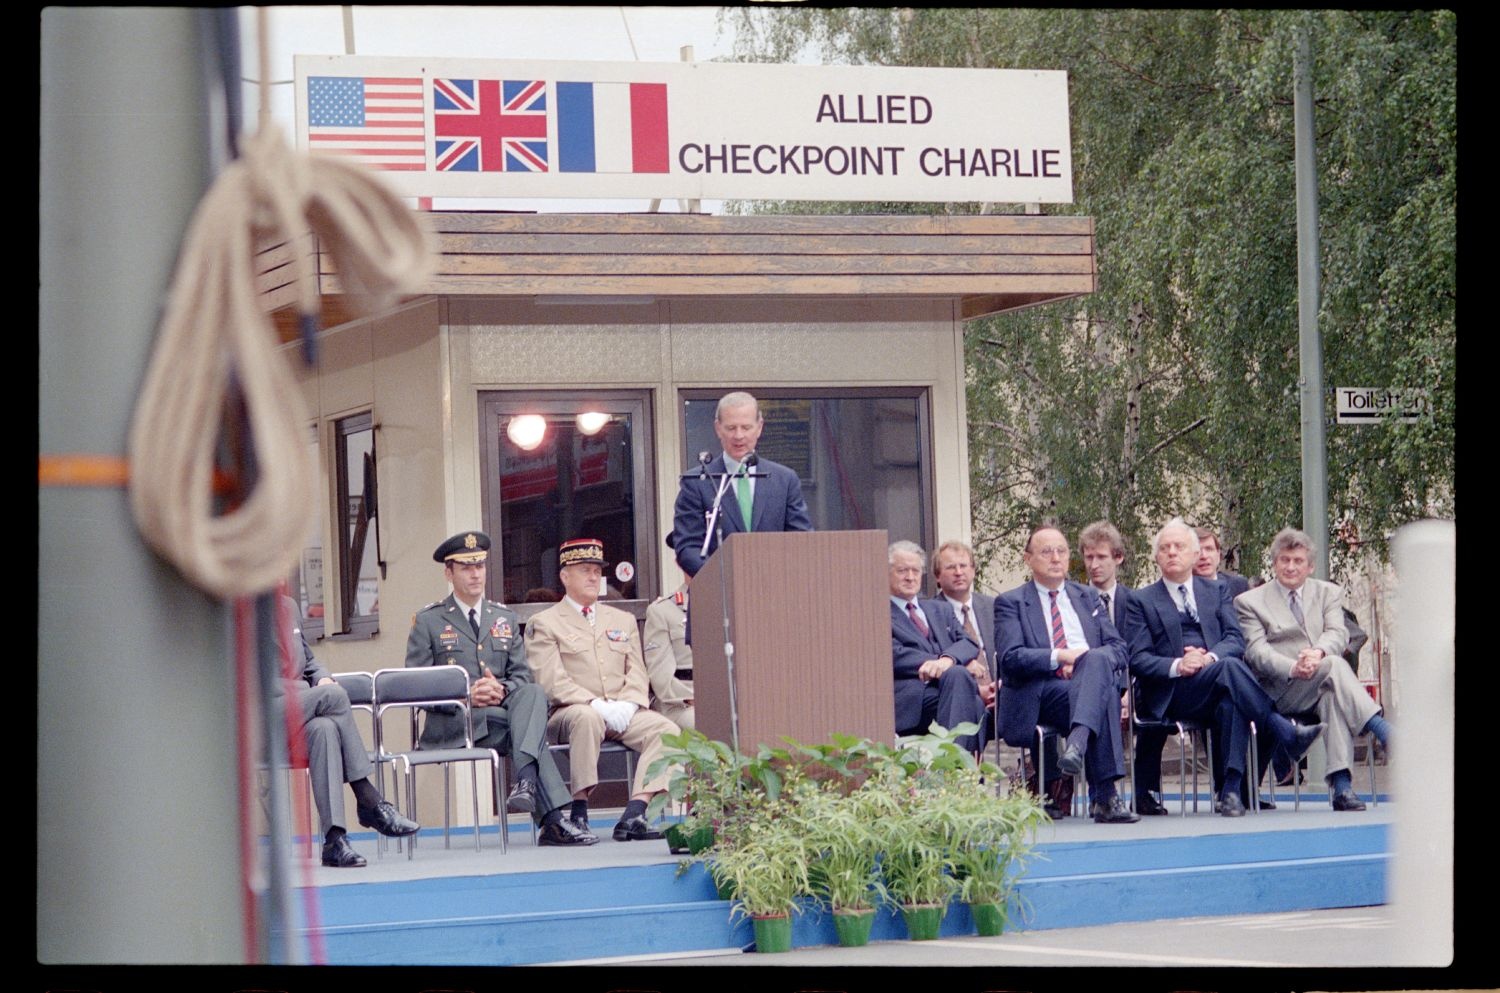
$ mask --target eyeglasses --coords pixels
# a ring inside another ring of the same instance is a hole
[[[1054,546],[1034,549],[1031,554],[1046,557],[1068,557],[1070,550],[1067,546]]]

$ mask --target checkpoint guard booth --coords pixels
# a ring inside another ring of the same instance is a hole
[[[970,535],[963,331],[972,318],[1086,295],[1096,287],[1093,219],[1035,213],[915,214],[563,214],[436,210],[429,214],[439,260],[423,294],[382,315],[353,321],[337,274],[312,240],[263,252],[260,289],[290,348],[296,348],[294,303],[278,280],[294,252],[316,252],[323,311],[317,369],[301,372],[312,446],[324,485],[324,508],[295,581],[315,651],[335,672],[400,666],[413,612],[449,593],[432,551],[445,536],[474,527],[492,535],[488,595],[527,615],[558,595],[557,545],[581,534],[604,540],[610,600],[636,613],[683,580],[666,542],[680,475],[718,448],[712,425],[717,398],[734,389],[757,395],[766,421],[759,452],[797,471],[817,530],[878,530],[925,546]],[[360,156],[410,196],[555,196],[900,200],[1030,204],[1071,200],[1066,79],[1063,73],[687,64],[497,63],[351,57],[298,57],[299,141],[315,150]],[[422,133],[416,142],[378,141],[318,110],[330,83],[359,79],[365,125],[380,116],[383,87],[421,113],[394,116]],[[591,159],[579,158],[582,101]]]

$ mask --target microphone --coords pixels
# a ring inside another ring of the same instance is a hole
[[[711,457],[709,451],[703,450],[698,453],[698,460],[700,467],[699,479],[707,479],[706,467],[710,463]]]
[[[758,465],[758,454],[753,450],[746,454],[745,458],[741,460],[743,465],[748,469],[752,469]]]

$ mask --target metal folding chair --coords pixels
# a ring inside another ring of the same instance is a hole
[[[468,673],[463,668],[453,665],[378,670],[373,677],[376,746],[378,761],[399,763],[403,766],[409,815],[415,820],[417,801],[415,770],[422,765],[442,765],[444,772],[444,848],[450,846],[451,764],[459,762],[470,762],[475,849],[481,848],[477,770],[478,763],[488,763],[494,808],[499,818],[502,854],[507,850],[504,798],[506,794],[505,775],[498,755],[493,749],[474,747]],[[425,749],[420,746],[418,715],[420,708],[449,705],[461,708],[464,716],[465,738],[462,747]],[[385,712],[393,707],[408,709],[413,750],[395,753],[386,749],[383,723]],[[415,835],[408,841],[408,858],[412,857],[416,839]]]

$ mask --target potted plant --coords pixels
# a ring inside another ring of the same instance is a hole
[[[874,789],[857,789],[846,794],[839,789],[800,789],[801,802],[796,805],[796,820],[805,837],[811,860],[809,876],[813,893],[832,911],[839,944],[852,947],[867,945],[877,908],[887,897],[881,877],[879,856],[882,838],[877,825],[878,802],[874,799]]]
[[[979,935],[1001,935],[1008,922],[1016,872],[1033,846],[1036,826],[1046,818],[1036,797],[1022,789],[1000,798],[975,780],[966,786],[962,776],[953,776],[947,799],[935,816],[935,827],[944,837],[948,863],[958,884],[958,899],[968,904]]]
[[[750,917],[753,925],[757,952],[784,952],[791,948],[791,914],[798,909],[798,898],[810,894],[807,847],[802,833],[790,819],[782,819],[769,803],[754,824],[747,818],[741,825],[743,832],[739,842],[726,850],[715,849],[712,868],[716,878],[728,882],[733,888],[735,903],[732,914]]]

